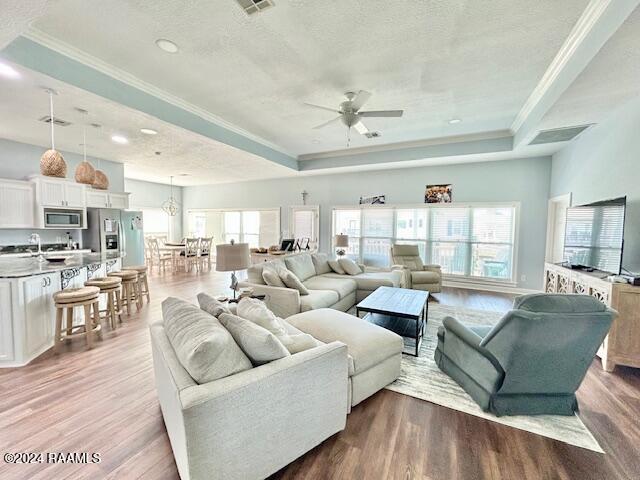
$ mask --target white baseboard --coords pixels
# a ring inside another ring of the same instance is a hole
[[[504,293],[516,294],[523,295],[521,294],[541,293],[541,290],[527,289],[509,285],[502,285],[490,283],[484,283],[464,281],[446,280],[443,280],[443,286],[457,288],[486,291]]]

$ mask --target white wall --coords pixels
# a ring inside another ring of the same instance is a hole
[[[554,155],[552,160],[551,195],[555,196],[571,192],[573,205],[577,205],[627,195],[627,207],[623,267],[632,271],[640,273],[640,96],[616,111],[600,124],[590,128],[562,150]]]
[[[0,139],[0,178],[23,180],[34,174],[40,174],[40,158],[46,149],[39,146],[11,141],[6,139]],[[100,164],[100,169],[104,171],[110,180],[109,190],[119,192],[124,191],[124,165],[122,164],[92,157],[87,158],[96,168]],[[28,236],[36,229],[19,230],[5,229],[0,224],[0,245],[26,244]],[[82,155],[61,151],[62,155],[67,163],[67,179],[73,179],[76,167],[82,160]],[[43,243],[55,243],[65,236],[67,230],[42,229],[38,231]],[[80,234],[78,230],[69,230],[76,241],[80,241]]]
[[[518,287],[536,289],[542,287],[542,269],[544,260],[547,202],[549,191],[551,163],[550,157],[506,161],[401,169],[291,178],[197,187],[183,187],[183,211],[192,208],[235,208],[282,207],[281,229],[288,230],[288,206],[302,204],[301,193],[304,189],[309,193],[307,201],[308,205],[320,205],[320,249],[327,252],[331,247],[332,206],[358,204],[360,195],[373,194],[384,194],[388,204],[423,203],[425,184],[453,183],[454,202],[498,202],[521,201],[518,262]],[[184,215],[184,232],[188,230],[186,214]]]
[[[125,178],[124,183],[125,191],[130,192],[130,209],[155,208],[161,208],[162,204],[167,200],[171,193],[171,187],[168,185],[149,182]],[[170,226],[172,239],[180,239],[182,236],[183,214],[180,208],[178,214],[170,219]],[[182,188],[173,186],[173,194],[177,201],[182,205]]]

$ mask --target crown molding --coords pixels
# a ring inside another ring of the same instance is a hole
[[[281,146],[272,143],[265,139],[255,135],[203,109],[138,78],[131,74],[53,37],[46,33],[31,26],[22,36],[41,45],[87,66],[126,84],[176,107],[180,108],[220,127],[224,128],[285,155],[296,158],[296,154],[289,152]]]
[[[306,161],[355,155],[359,155],[373,153],[397,150],[462,143],[503,138],[512,136],[510,130],[497,130],[495,131],[483,132],[479,133],[442,137],[412,141],[391,143],[381,145],[361,147],[344,149],[322,152],[300,155],[298,161]]]

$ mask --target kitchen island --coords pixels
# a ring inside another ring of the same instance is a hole
[[[66,261],[61,263],[39,262],[37,258],[0,258],[0,368],[24,366],[54,345],[55,314],[55,305],[53,299],[53,294],[63,289],[83,286],[85,281],[94,277],[103,276],[112,271],[120,270],[122,254],[118,252],[104,254],[96,253],[76,253],[68,252]],[[81,310],[77,308],[74,317],[74,324],[83,323]],[[101,308],[105,307],[102,298]]]

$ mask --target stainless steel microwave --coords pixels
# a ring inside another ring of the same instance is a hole
[[[44,208],[44,224],[45,228],[83,228],[83,222],[84,214],[83,210],[73,210],[65,209],[65,210],[49,208]]]

